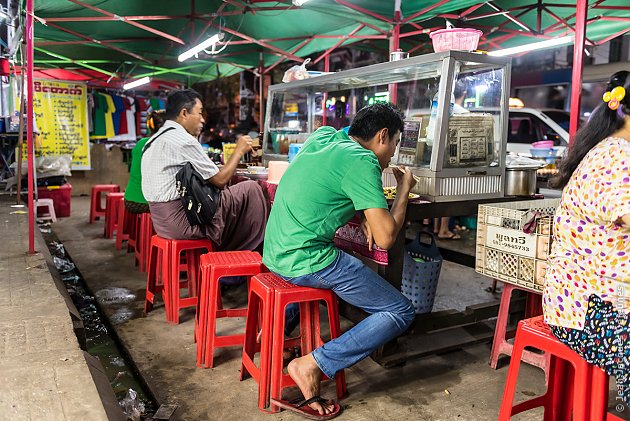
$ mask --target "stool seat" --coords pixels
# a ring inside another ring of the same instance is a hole
[[[608,385],[607,376],[597,367],[590,364],[567,346],[560,342],[552,333],[548,325],[544,322],[543,316],[519,321],[499,416],[499,421],[508,421],[512,416],[536,407],[544,407],[544,420],[600,421],[617,419],[613,414],[606,414],[606,403],[608,395]],[[522,355],[525,347],[529,347],[544,351],[550,355],[548,388],[545,394],[513,406],[513,402]]]
[[[38,208],[43,207],[47,209],[47,213],[37,218],[43,220],[49,220],[53,223],[57,221],[55,212],[54,207],[54,203],[53,199],[49,198],[42,198],[34,201],[34,209],[36,216]]]
[[[92,185],[91,194],[89,222],[91,224],[96,220],[100,218],[105,216],[105,209],[102,205],[102,194],[109,192],[119,192],[121,188],[117,185],[111,184]]]
[[[259,408],[265,412],[277,412],[281,409],[270,404],[270,398],[278,400],[282,398],[282,389],[296,385],[291,378],[283,373],[283,350],[287,344],[300,343],[302,355],[308,354],[324,343],[320,331],[319,300],[326,303],[331,339],[337,338],[340,334],[339,320],[336,295],[330,290],[306,287],[293,284],[271,273],[262,273],[255,276],[251,280],[241,372],[241,380],[250,375],[259,383],[259,393],[258,400]],[[292,303],[300,303],[300,336],[286,341],[284,335],[286,306]],[[347,396],[344,370],[336,374],[335,380],[338,400]],[[254,364],[254,355],[260,351],[259,365]],[[261,328],[261,342],[257,344],[258,328],[259,324]]]
[[[261,272],[262,266],[262,258],[259,253],[248,251],[228,251],[208,253],[201,256],[201,269],[200,290],[195,327],[195,338],[197,342],[197,365],[201,367],[212,368],[214,364],[214,352],[216,348],[231,346],[243,346],[244,334],[227,335],[217,336],[216,331],[216,320],[220,318],[233,317],[246,317],[247,308],[229,309],[223,309],[222,304],[220,285],[220,278],[227,276],[245,276],[250,277]]]
[[[161,292],[165,307],[167,322],[175,324],[179,324],[179,311],[184,308],[197,306],[197,273],[199,266],[199,257],[203,251],[213,251],[213,244],[209,239],[179,240],[165,239],[155,234],[151,239],[149,251],[149,259],[145,300],[145,314],[151,311],[156,293]],[[181,256],[182,252],[186,252],[186,267],[187,281],[185,285],[188,291],[188,297],[180,298],[180,289],[181,285],[179,277]],[[160,283],[160,273],[162,282]]]

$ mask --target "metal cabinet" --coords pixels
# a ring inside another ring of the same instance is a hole
[[[390,101],[399,106],[406,116],[400,143],[392,162],[410,167],[419,180],[413,192],[431,201],[450,201],[471,198],[483,199],[503,196],[510,75],[511,68],[510,59],[460,51],[431,54],[314,77],[308,79],[270,86],[268,95],[263,143],[264,160],[286,160],[290,143],[303,143],[314,130],[325,124],[340,129],[349,125],[358,110],[377,101]],[[384,184],[389,184],[387,169],[384,173]]]

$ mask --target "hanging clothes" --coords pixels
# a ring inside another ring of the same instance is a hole
[[[110,138],[115,136],[115,132],[113,120],[112,116],[116,109],[111,95],[105,93],[101,95],[103,95],[105,99],[107,104],[107,108],[105,114],[105,122],[106,130],[105,137]]]
[[[135,99],[131,97],[126,97],[125,106],[125,111],[127,123],[127,131],[128,135],[134,139],[136,139],[136,126],[135,111],[136,113]]]
[[[93,139],[102,139],[107,138],[107,132],[106,115],[108,111],[108,103],[104,95],[100,93],[94,92],[93,94],[94,104],[93,115],[94,113],[93,124],[93,133],[91,137]]]
[[[114,104],[115,108],[114,112],[112,113],[112,117],[115,135],[124,134],[121,130],[121,118],[124,114],[125,108],[124,109],[123,99],[118,95],[111,95],[112,100]],[[124,122],[125,130],[126,134],[126,115],[125,117],[125,124]]]

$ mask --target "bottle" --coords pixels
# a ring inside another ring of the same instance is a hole
[[[438,101],[439,91],[434,96],[432,100],[430,112],[429,122],[427,126],[426,137],[426,142],[428,146],[432,146],[433,144],[435,133],[435,125],[437,121],[438,105]],[[455,99],[452,93],[449,108],[449,118],[453,112],[453,107]]]

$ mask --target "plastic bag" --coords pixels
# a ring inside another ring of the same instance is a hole
[[[295,65],[286,71],[283,77],[282,82],[287,83],[296,80],[302,80],[311,77],[306,69],[306,65],[312,61],[308,58],[300,65]]]
[[[137,393],[133,389],[129,389],[127,395],[119,403],[128,420],[139,421],[142,414],[145,410],[145,406],[143,402],[138,398]]]

